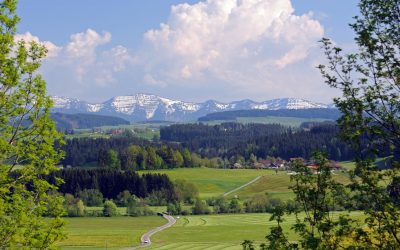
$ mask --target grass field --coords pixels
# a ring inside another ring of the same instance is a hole
[[[166,250],[179,250],[188,249],[201,250],[210,249],[215,250],[242,249],[241,244],[245,239],[254,240],[256,245],[264,242],[265,235],[269,232],[269,228],[277,224],[273,221],[269,221],[270,214],[234,214],[232,215],[211,215],[185,216],[178,219],[176,225],[168,229],[153,236],[152,239],[153,244],[149,249]],[[296,240],[295,235],[289,230],[295,221],[295,216],[286,217],[282,225],[285,231],[288,232],[289,240]],[[350,215],[354,218],[362,218],[362,212],[354,212]]]
[[[252,180],[258,176],[271,175],[276,172],[269,170],[238,169],[222,169],[200,168],[182,168],[180,169],[162,170],[144,171],[140,171],[140,173],[158,173],[167,174],[172,180],[183,179],[188,181],[194,184],[198,187],[200,195],[203,198],[220,196],[224,193],[240,186]]]
[[[246,187],[233,194],[229,195],[228,198],[234,196],[232,195],[237,195],[239,198],[244,199],[249,198],[257,194],[263,194],[268,193],[271,197],[278,198],[285,200],[292,198],[294,198],[294,193],[288,188],[291,184],[290,179],[290,175],[283,171],[276,173],[272,173],[265,175],[258,181],[253,184]],[[341,183],[345,184],[349,183],[349,179],[346,173],[335,172],[333,176],[335,180]]]
[[[109,217],[111,218],[97,217],[65,218],[67,225],[67,231],[69,238],[60,243],[61,250],[77,250],[112,249],[119,249],[123,247],[131,246],[139,244],[141,235],[151,229],[165,223],[164,219],[158,216],[149,216],[145,217]]]
[[[263,213],[261,214],[239,214],[183,216],[179,218],[174,226],[156,234],[152,238],[153,245],[148,249],[168,250],[201,249],[242,249],[240,244],[246,239],[254,240],[257,245],[263,242],[265,235],[269,232],[269,228],[276,225],[274,221],[269,221],[270,214]],[[165,223],[164,219],[158,216],[149,216],[147,217],[118,217],[104,218],[98,217],[66,218],[69,238],[59,244],[62,250],[83,250],[106,249],[118,249],[139,244],[141,235],[149,230]],[[296,236],[289,230],[295,221],[295,216],[286,217],[282,225],[284,229],[288,234],[290,240],[296,240]],[[360,218],[364,215],[360,212],[351,212],[352,218]]]
[[[195,184],[198,187],[200,195],[203,198],[214,197],[219,196],[226,192],[238,187],[252,180],[258,176],[262,176],[261,179],[250,185],[229,195],[228,199],[236,195],[240,198],[243,199],[249,198],[257,194],[264,194],[267,192],[273,197],[281,198],[285,200],[293,197],[293,193],[289,190],[290,182],[290,175],[288,175],[286,171],[280,171],[277,173],[273,170],[236,169],[223,169],[195,168],[189,169],[184,169],[160,170],[150,171],[154,172],[166,174],[173,180],[179,179],[183,179]],[[336,180],[342,183],[348,183],[348,178],[345,173],[335,172],[334,177]],[[142,171],[139,173],[147,173],[148,171]]]

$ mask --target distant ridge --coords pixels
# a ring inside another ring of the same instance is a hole
[[[213,100],[209,100],[202,103],[187,102],[165,98],[156,95],[139,93],[134,95],[118,96],[112,98],[102,103],[93,104],[77,99],[57,96],[53,96],[54,106],[53,111],[72,114],[77,113],[88,113],[115,116],[123,118],[132,121],[147,121],[151,120],[168,121],[193,121],[208,114],[223,111],[246,110],[272,110],[291,109],[295,110],[304,109],[323,109],[332,108],[332,106],[313,102],[297,98],[285,98],[269,100],[261,102],[256,102],[249,99],[227,103],[220,102]]]
[[[219,112],[208,114],[202,117],[198,118],[198,121],[208,121],[225,120],[229,121],[236,120],[240,117],[265,117],[269,116],[278,117],[293,117],[298,118],[313,119],[320,118],[330,120],[337,120],[341,114],[338,109],[333,109],[311,108],[309,109],[291,109],[269,110],[247,110],[227,111]]]
[[[66,114],[57,112],[51,114],[52,119],[55,121],[57,129],[61,130],[70,129],[85,129],[103,126],[109,126],[126,125],[130,124],[130,122],[118,117],[107,116],[94,114]]]

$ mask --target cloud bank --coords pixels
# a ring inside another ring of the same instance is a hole
[[[89,94],[94,95],[102,89],[108,97],[115,95],[146,91],[178,98],[193,100],[203,100],[212,98],[223,100],[250,98],[261,100],[280,97],[300,97],[320,101],[329,101],[329,88],[325,87],[315,67],[321,57],[317,41],[323,37],[324,29],[311,12],[301,15],[296,15],[290,0],[208,0],[192,4],[180,4],[171,7],[169,18],[157,28],[149,30],[143,35],[143,44],[133,53],[129,48],[119,45],[109,48],[112,36],[109,32],[100,32],[90,29],[70,36],[70,40],[64,45],[55,45],[50,42],[43,42],[50,52],[44,66],[43,72],[54,92],[60,92],[66,86],[71,86],[74,90],[65,92],[65,95],[85,96],[85,91],[97,89]],[[27,33],[19,37],[39,41],[37,37]]]
[[[170,16],[168,21],[160,25],[159,29],[149,30],[144,36],[146,46],[143,52],[147,70],[146,75],[151,76],[154,81],[158,79],[171,84],[181,83],[183,85],[190,84],[214,84],[219,81],[235,87],[255,86],[267,90],[269,86],[283,81],[276,81],[281,77],[285,78],[289,66],[303,63],[324,33],[322,25],[317,21],[313,19],[311,13],[296,16],[290,0],[209,0],[192,5],[182,4],[172,7]],[[289,83],[281,89],[289,87]]]

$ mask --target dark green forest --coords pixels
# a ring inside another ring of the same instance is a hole
[[[331,120],[337,120],[340,116],[340,112],[336,109],[321,109],[315,108],[317,109],[301,109],[297,110],[293,109],[269,110],[246,110],[228,111],[212,113],[199,118],[198,121],[203,121],[226,120],[235,120],[239,117],[265,117],[269,116],[280,117],[286,117],[305,118],[310,119],[319,118]]]
[[[310,129],[297,129],[285,127],[277,124],[254,124],[224,123],[220,125],[207,125],[199,123],[200,124],[178,124],[167,127],[162,127],[160,131],[160,137],[162,141],[179,142],[190,150],[196,152],[205,157],[215,157],[230,158],[238,155],[244,157],[247,161],[252,154],[259,158],[276,157],[280,157],[284,159],[288,159],[296,157],[310,158],[313,151],[318,150],[324,151],[328,154],[330,159],[337,160],[347,160],[352,159],[353,155],[351,148],[338,137],[339,129],[335,124],[329,123],[314,124]]]

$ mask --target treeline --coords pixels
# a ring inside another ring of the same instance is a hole
[[[275,124],[253,124],[225,123],[218,125],[207,125],[199,123],[200,124],[177,124],[166,127],[162,127],[160,131],[160,139],[166,141],[180,142],[185,147],[192,151],[209,158],[216,157],[227,159],[242,157],[247,161],[254,156],[258,158],[279,157],[287,160],[294,157],[301,157],[309,159],[313,151],[320,150],[327,152],[330,159],[337,160],[347,160],[352,159],[353,155],[352,151],[349,146],[341,141],[338,137],[339,128],[333,124],[322,124],[311,128],[307,130],[289,128]]]
[[[48,178],[50,182],[55,183],[57,177],[63,179],[63,183],[59,187],[59,193],[78,195],[84,190],[98,190],[104,198],[111,199],[116,199],[119,194],[126,190],[135,195],[142,198],[147,197],[151,194],[157,192],[161,192],[164,198],[168,201],[175,200],[174,190],[174,186],[166,174],[148,174],[140,175],[131,171],[119,171],[108,169],[93,169],[89,170],[85,169],[63,169],[63,170],[51,173]]]
[[[121,152],[129,146],[133,144],[138,145],[144,145],[147,143],[145,140],[135,137],[114,137],[109,139],[103,138],[75,138],[70,140],[66,140],[66,144],[61,148],[65,153],[65,157],[60,163],[65,166],[82,166],[89,163],[93,162],[97,162],[99,158],[99,154],[106,152],[112,149],[118,152]]]
[[[67,129],[84,129],[97,127],[104,126],[110,126],[125,125],[130,124],[130,122],[118,117],[90,114],[72,114],[58,113],[51,113],[51,118],[56,122],[56,126],[58,130],[62,130],[63,131]]]
[[[146,170],[187,167],[210,166],[210,161],[201,157],[178,144],[168,143],[155,143],[133,137],[113,137],[109,139],[77,138],[67,141],[63,148],[66,154],[65,158],[61,162],[62,165],[76,167],[91,164],[98,167],[114,169],[129,170]]]
[[[198,119],[200,121],[226,120],[235,120],[239,117],[265,117],[269,116],[282,117],[291,117],[312,119],[315,118],[320,118],[332,120],[337,120],[340,116],[340,112],[336,109],[328,109],[316,108],[314,109],[300,109],[296,110],[292,109],[270,110],[245,110],[229,111],[219,112],[208,114]]]
[[[184,204],[193,204],[198,197],[199,193],[196,186],[184,180],[177,180],[173,183],[166,174],[146,174],[140,175],[132,171],[126,171],[107,169],[64,169],[57,172],[52,172],[47,178],[50,183],[57,184],[61,178],[63,182],[59,187],[58,192],[63,194],[65,198],[64,205],[67,212],[67,216],[73,217],[80,216],[113,216],[118,215],[117,206],[126,208],[126,215],[135,216],[151,215],[155,213],[148,206],[168,206]],[[86,209],[89,207],[103,207],[103,210],[91,209]]]

